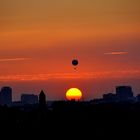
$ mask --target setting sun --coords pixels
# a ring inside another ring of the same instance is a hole
[[[81,99],[82,97],[82,93],[79,89],[75,88],[71,88],[66,92],[66,96],[67,100],[76,100],[77,101]]]

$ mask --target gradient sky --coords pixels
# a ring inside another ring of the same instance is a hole
[[[9,85],[13,87],[14,91],[14,99],[18,99],[20,94],[26,92],[32,92],[37,94],[42,87],[47,93],[49,99],[62,99],[65,97],[65,93],[68,88],[77,87],[81,89],[84,93],[84,98],[89,99],[101,96],[105,92],[113,92],[114,84],[130,84],[135,87],[135,92],[140,92],[139,83],[140,85],[140,59],[139,55],[140,51],[140,0],[58,0],[0,0],[0,86]],[[76,71],[72,68],[71,61],[74,57],[79,60],[79,65]]]

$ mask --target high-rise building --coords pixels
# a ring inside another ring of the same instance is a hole
[[[38,96],[33,94],[22,94],[21,97],[21,103],[24,104],[37,104],[38,102]]]
[[[3,105],[11,105],[12,103],[12,88],[8,87],[2,87],[1,91],[0,92],[0,104]]]
[[[140,95],[139,93],[136,97],[137,101],[140,102]]]
[[[121,100],[127,100],[132,99],[133,95],[133,92],[131,86],[120,86],[116,87],[116,94],[118,99]]]
[[[39,95],[39,104],[42,109],[46,107],[46,96],[43,90],[42,89]]]

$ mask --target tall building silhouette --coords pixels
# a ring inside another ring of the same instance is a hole
[[[139,93],[136,97],[137,101],[140,102],[140,95]]]
[[[33,94],[22,94],[21,97],[21,103],[24,104],[37,104],[38,102],[38,96]]]
[[[46,96],[43,90],[42,89],[39,95],[39,104],[41,108],[45,108],[46,106]]]
[[[120,86],[116,87],[116,94],[118,99],[121,100],[128,100],[132,98],[133,96],[133,92],[131,86]]]
[[[8,87],[2,87],[1,91],[0,92],[0,104],[3,105],[11,105],[12,103],[12,88]]]

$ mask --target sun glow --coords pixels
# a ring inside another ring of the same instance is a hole
[[[81,99],[82,97],[82,92],[77,88],[71,88],[66,92],[66,96],[67,100],[76,100],[77,101]]]

